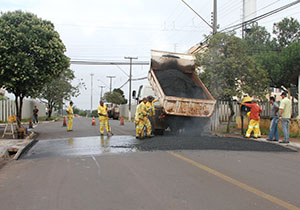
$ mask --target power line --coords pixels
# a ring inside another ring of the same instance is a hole
[[[124,84],[119,87],[119,89],[123,88],[129,81],[129,78]]]
[[[190,9],[204,22],[211,28],[213,29],[213,26],[212,26],[199,14],[189,5],[183,0],[180,0]]]
[[[149,65],[149,63],[148,61],[144,61],[132,62],[131,64],[127,62],[121,61],[90,61],[78,60],[74,61],[76,60],[71,60],[70,63],[76,65]]]
[[[133,81],[144,80],[148,78],[149,77],[140,77],[142,78],[137,78],[131,80]]]
[[[245,25],[252,23],[265,18],[272,15],[277,13],[288,8],[297,4],[300,3],[300,0],[298,0],[283,6],[271,11],[254,18],[251,19],[235,25],[231,26],[228,27],[221,30],[220,32],[223,32],[227,30],[232,29],[229,31],[233,31],[242,27]]]

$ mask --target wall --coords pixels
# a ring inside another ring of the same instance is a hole
[[[129,116],[128,108],[128,104],[123,105],[125,104],[121,105],[120,106],[120,117],[123,117],[127,119]],[[131,119],[134,120],[134,116],[136,111],[136,106],[137,106],[136,104],[132,104],[131,107]]]
[[[37,100],[29,99],[24,99],[23,103],[22,114],[22,119],[32,118],[33,111],[35,104],[39,110],[39,116],[46,116],[46,108],[44,104]],[[15,103],[13,100],[0,100],[0,121],[8,121],[8,116],[14,115],[16,114]]]

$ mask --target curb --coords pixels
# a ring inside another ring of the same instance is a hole
[[[22,148],[20,148],[13,158],[14,160],[18,160],[25,152],[26,151],[28,151],[37,141],[38,140],[31,139],[34,135],[35,137],[35,133],[33,131],[30,135],[25,138],[26,139],[24,140],[29,142]]]
[[[291,149],[292,146],[292,149],[299,151],[300,149],[300,143],[294,142],[287,143],[285,144],[281,144],[275,141],[267,141],[266,138],[257,138],[259,139],[249,138],[252,140],[260,142],[265,142],[275,144],[277,144],[281,146],[286,147],[290,149]],[[220,137],[227,137],[229,136],[218,133],[211,133],[214,135]],[[240,136],[241,137],[235,136],[230,136],[232,137],[239,138],[244,138]]]
[[[26,138],[20,141],[15,141],[17,142],[9,143],[6,147],[4,143],[4,145],[0,159],[5,159],[18,160],[21,156],[26,151],[34,145],[37,141],[34,139],[33,138],[36,134],[33,132],[31,132]],[[13,151],[15,150],[16,152],[13,157],[9,157],[9,152],[10,150]],[[12,141],[14,141],[13,139]]]

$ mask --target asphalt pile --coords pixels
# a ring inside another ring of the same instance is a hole
[[[156,70],[155,73],[158,80],[164,92],[167,96],[171,96],[189,98],[201,99],[205,99],[204,93],[202,88],[194,83],[188,73],[184,73],[183,71],[176,69],[165,69],[163,70]]]
[[[170,150],[216,150],[239,151],[248,151],[281,152],[296,152],[280,145],[275,144],[271,144],[267,142],[261,142],[247,139],[237,138],[232,138],[228,137],[226,138],[222,138],[214,136],[187,136],[183,137],[177,136],[156,136],[153,138],[144,140],[140,143],[135,145],[136,148],[141,151],[154,151],[161,150],[165,151]]]

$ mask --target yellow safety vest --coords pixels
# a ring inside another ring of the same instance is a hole
[[[148,111],[146,104],[143,102],[141,102],[138,107],[138,115],[141,116],[148,116],[148,114],[147,109]]]
[[[107,115],[107,108],[105,104],[103,106],[99,105],[98,108],[98,114],[99,116],[106,115]],[[103,115],[100,115],[101,114]]]
[[[73,116],[73,110],[71,105],[69,105],[67,109],[67,113],[69,113],[66,115],[70,116]]]

